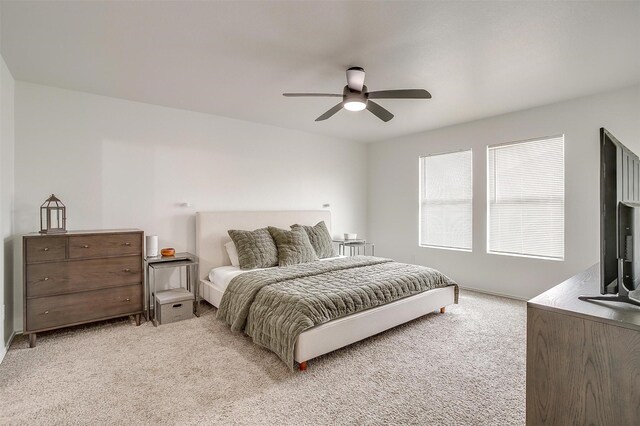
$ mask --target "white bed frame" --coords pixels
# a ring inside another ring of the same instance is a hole
[[[307,361],[437,310],[444,314],[446,306],[454,303],[454,287],[450,286],[425,292],[378,307],[325,323],[307,330],[299,336],[295,346],[294,358],[300,365],[300,370],[306,370]],[[196,250],[199,260],[200,295],[215,307],[219,306],[223,292],[207,279],[212,268],[231,264],[223,244],[231,240],[227,232],[230,229],[252,230],[268,226],[274,226],[286,229],[292,224],[314,225],[323,220],[331,231],[331,214],[326,209],[317,211],[242,211],[232,212],[226,211],[200,212],[196,213]]]

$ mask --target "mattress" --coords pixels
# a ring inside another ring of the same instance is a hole
[[[208,276],[209,281],[214,284],[217,289],[224,291],[228,285],[231,280],[237,276],[245,272],[249,272],[249,270],[242,270],[238,267],[232,266],[223,266],[221,267],[213,268],[210,272]],[[254,271],[258,269],[253,269]]]
[[[243,270],[238,267],[234,266],[221,266],[223,267],[212,268],[208,276],[209,281],[215,285],[213,286],[222,292],[224,292],[232,279],[239,275],[247,272],[251,272],[261,270],[261,268],[248,270]],[[325,261],[345,256],[339,256],[337,257],[327,258],[318,260]]]

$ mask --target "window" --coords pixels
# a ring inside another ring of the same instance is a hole
[[[542,139],[492,146],[488,146],[488,252],[497,254],[516,255],[560,260],[564,260],[564,135]]]
[[[470,251],[472,247],[472,150],[420,157],[420,245],[433,247],[466,250]]]

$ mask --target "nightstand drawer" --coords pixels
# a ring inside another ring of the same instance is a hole
[[[27,300],[27,318],[26,331],[32,331],[53,328],[63,325],[68,325],[105,318],[137,313],[143,310],[142,303],[142,285],[137,285],[122,287],[84,292],[56,296],[42,297]]]
[[[112,256],[117,256],[140,253],[142,248],[142,242],[141,233],[126,233],[122,234],[85,236],[73,236],[69,237],[69,259],[90,258]]]
[[[26,263],[53,261],[65,259],[66,253],[66,237],[62,236],[60,237],[38,237],[25,239],[26,249]]]
[[[100,288],[142,283],[142,259],[138,256],[129,257],[60,262],[28,265],[26,271],[26,285],[27,297],[37,297],[86,290],[91,290]]]

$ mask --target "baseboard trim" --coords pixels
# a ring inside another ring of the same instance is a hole
[[[1,348],[2,350],[2,352],[0,354],[0,362],[1,364],[3,360],[11,345],[13,340],[16,336],[17,335],[16,331],[13,331],[8,341],[7,345]]]
[[[477,292],[495,296],[503,297],[516,300],[523,301],[527,301],[530,299],[517,296],[510,295],[502,293],[489,291],[483,289],[473,288],[474,287],[458,286],[462,289]]]

